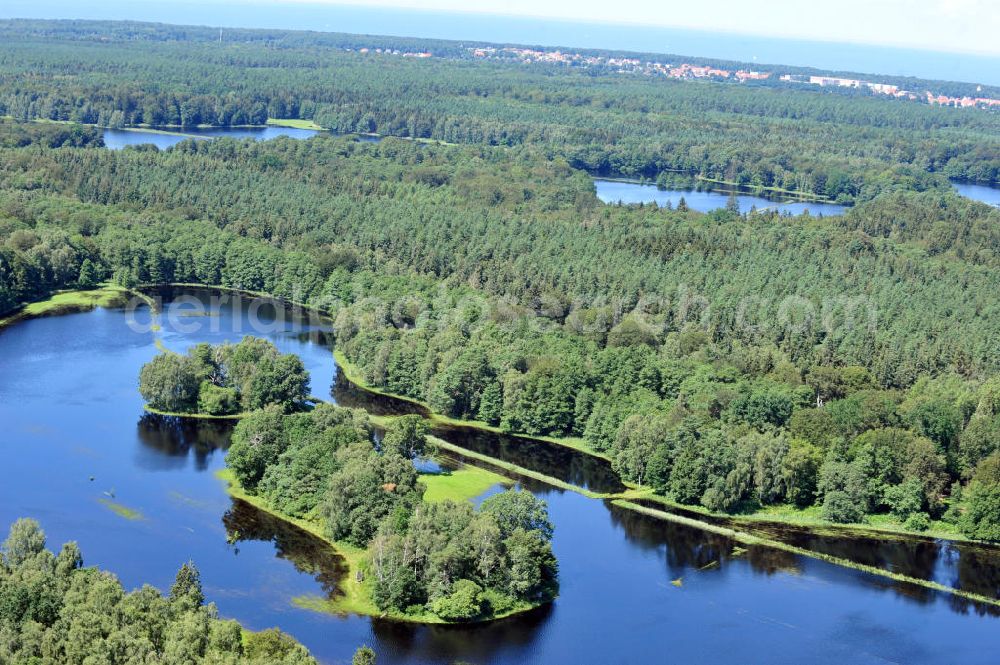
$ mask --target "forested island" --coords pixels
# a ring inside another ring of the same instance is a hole
[[[265,340],[248,336],[236,344],[226,344],[216,347],[206,344],[195,345],[186,355],[163,352],[144,366],[139,377],[139,389],[151,410],[173,414],[219,416],[228,416],[274,406],[285,412],[303,408],[308,396],[309,377],[300,360],[292,354],[280,354],[273,344]]]
[[[551,551],[552,526],[544,503],[526,491],[508,490],[486,499],[477,511],[464,500],[424,501],[425,489],[413,461],[427,453],[426,426],[417,415],[392,420],[377,441],[366,412],[321,403],[308,413],[284,414],[275,406],[251,413],[237,425],[226,461],[240,495],[257,498],[278,515],[314,525],[348,561],[353,587],[331,601],[303,601],[329,612],[351,611],[424,622],[466,622],[500,618],[550,601],[558,594],[557,563]]]
[[[0,317],[33,315],[30,304],[57,294],[66,306],[117,303],[123,294],[177,283],[240,290],[311,308],[330,317],[338,363],[362,387],[420,404],[425,416],[379,417],[314,399],[302,361],[261,338],[158,355],[140,371],[139,389],[150,410],[173,416],[237,417],[223,475],[234,496],[318,536],[343,555],[352,573],[340,598],[297,598],[299,606],[427,623],[487,622],[547,604],[559,593],[552,524],[544,502],[522,490],[505,490],[473,507],[468,494],[429,500],[428,478],[413,465],[433,447],[426,428],[440,423],[522,436],[607,461],[626,489],[605,494],[557,483],[592,498],[638,501],[748,523],[762,519],[825,528],[833,524],[988,543],[1000,542],[1000,210],[955,195],[951,178],[996,185],[1000,171],[1000,115],[777,87],[634,79],[615,74],[452,58],[399,58],[292,32],[222,43],[160,25],[0,22],[6,75],[0,82],[0,127]],[[707,213],[649,205],[605,205],[595,196],[594,175],[626,176],[665,183],[678,175],[852,204],[843,216],[790,215],[731,206]],[[108,151],[97,127],[263,124],[268,121],[308,121],[337,132],[383,135],[379,143],[323,132],[307,140],[186,140],[165,151],[148,145]],[[250,643],[200,604],[170,621],[197,621],[226,657],[245,655]],[[37,622],[25,601],[3,632],[35,635]],[[58,564],[44,574],[60,589]],[[506,468],[480,453],[483,465]]]

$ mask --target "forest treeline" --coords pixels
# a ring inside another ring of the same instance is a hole
[[[7,22],[1,25],[0,113],[18,118],[82,122],[114,127],[142,124],[180,126],[262,124],[269,118],[309,119],[338,132],[368,132],[471,144],[540,147],[591,173],[657,179],[663,174],[681,173],[757,187],[773,187],[847,202],[866,200],[887,189],[931,189],[945,187],[947,177],[993,183],[1000,177],[1000,114],[935,107],[895,100],[831,95],[808,90],[665,80],[442,57],[421,59],[359,52],[351,36],[321,38],[313,33],[247,32],[246,39],[218,44],[204,39],[199,29],[133,24]]]
[[[653,487],[679,501],[732,511],[788,504],[820,507],[831,520],[858,521],[873,513],[921,528],[933,518],[940,527],[989,534],[1000,416],[996,392],[1000,338],[996,325],[998,211],[945,191],[889,191],[837,218],[721,210],[711,213],[599,204],[588,176],[536,149],[433,145],[391,139],[372,145],[347,138],[317,137],[310,140],[184,142],[168,151],[26,147],[0,151],[0,295],[4,311],[58,287],[91,285],[108,278],[120,284],[191,282],[237,287],[316,304],[337,317],[337,346],[372,385],[427,402],[435,411],[536,435],[573,436],[612,459],[625,480]]]
[[[289,636],[276,629],[255,633],[247,632],[235,621],[221,619],[214,604],[206,602],[197,568],[190,561],[181,567],[167,597],[148,584],[128,593],[113,574],[97,569],[84,567],[81,551],[75,541],[64,544],[57,555],[46,549],[45,535],[36,521],[24,518],[14,523],[0,549],[0,663],[79,665],[98,662],[113,665],[160,662],[205,665],[316,665],[316,661]]]

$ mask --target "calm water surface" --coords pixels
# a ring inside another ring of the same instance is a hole
[[[156,354],[155,336],[170,350],[182,351],[196,342],[235,341],[249,332],[271,339],[284,352],[299,353],[312,376],[312,393],[328,396],[337,376],[322,325],[282,321],[276,308],[242,303],[221,305],[212,317],[180,316],[191,304],[169,303],[160,333],[132,331],[122,310],[102,310],[22,322],[0,333],[0,452],[5,462],[0,494],[0,524],[27,515],[41,520],[51,547],[71,538],[80,542],[87,563],[114,570],[129,588],[147,582],[167,590],[178,567],[191,557],[201,570],[206,592],[223,613],[255,629],[276,625],[298,637],[325,663],[347,663],[357,645],[368,643],[378,651],[380,665],[400,663],[602,663],[697,662],[742,663],[993,663],[1000,644],[999,618],[955,598],[765,548],[740,551],[728,539],[649,518],[571,493],[527,483],[528,488],[547,499],[556,529],[553,547],[560,561],[561,595],[554,604],[523,616],[478,627],[419,627],[361,617],[333,617],[295,608],[290,600],[301,594],[335,594],[341,573],[340,560],[307,534],[228,498],[214,473],[221,468],[229,431],[225,424],[195,424],[145,416],[135,383],[140,366]],[[947,559],[973,560],[974,553],[919,540],[915,551],[885,545],[878,558],[896,557],[906,565],[923,556],[929,570],[957,578],[963,567]],[[978,580],[999,578],[989,549],[964,574]],[[143,520],[127,521],[100,503],[105,498],[142,512]],[[253,316],[270,328],[251,331]],[[229,545],[226,535],[239,532],[240,540]]]
[[[992,187],[984,185],[956,182],[953,182],[953,186],[960,195],[1000,208],[1000,187]]]
[[[626,204],[653,203],[663,207],[669,204],[676,208],[682,196],[690,209],[705,212],[726,207],[729,197],[729,191],[686,189],[661,189],[652,184],[595,178],[595,185],[598,198],[606,203],[622,203]],[[814,215],[821,214],[827,216],[843,214],[847,210],[847,206],[827,203],[773,200],[747,193],[738,193],[736,198],[741,212],[749,212],[753,206],[759,210],[773,209],[781,213],[797,215],[807,210]]]
[[[682,196],[690,209],[705,212],[726,207],[730,192],[707,189],[661,189],[653,184],[594,178],[597,197],[605,203],[644,204],[655,203],[664,208],[668,203],[676,208]],[[737,200],[741,212],[747,212],[753,207],[759,210],[772,209],[795,216],[807,210],[812,214],[839,215],[847,211],[849,206],[825,203],[773,200],[745,193],[737,193]],[[1000,188],[976,184],[953,182],[953,187],[958,194],[1000,208]]]
[[[163,131],[153,131],[145,129],[105,129],[103,135],[105,146],[110,149],[117,150],[133,145],[152,144],[162,150],[188,139],[205,140],[226,137],[237,139],[251,138],[260,141],[283,137],[298,139],[305,139],[320,133],[318,130],[271,126],[264,127],[221,127],[174,129]],[[382,137],[371,135],[358,135],[357,140],[365,142],[378,142]]]

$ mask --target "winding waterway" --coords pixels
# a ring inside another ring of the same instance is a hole
[[[949,595],[763,547],[740,550],[727,538],[662,521],[530,481],[525,485],[548,501],[555,530],[553,546],[560,563],[561,595],[552,605],[519,617],[474,627],[422,627],[357,616],[326,616],[293,606],[295,596],[335,593],[341,571],[339,559],[313,537],[229,498],[214,473],[222,468],[229,426],[218,423],[192,423],[144,415],[135,381],[140,367],[157,353],[157,341],[178,352],[197,342],[235,341],[250,333],[270,339],[283,351],[299,354],[312,376],[312,393],[362,405],[365,393],[338,377],[323,324],[295,322],[271,305],[246,301],[223,303],[209,316],[191,316],[195,307],[168,293],[160,332],[129,325],[125,310],[107,309],[25,321],[0,331],[0,449],[5,464],[0,493],[0,524],[28,515],[42,521],[52,547],[66,540],[79,540],[87,563],[113,570],[131,588],[147,581],[166,590],[177,568],[191,557],[199,566],[207,595],[227,615],[255,629],[276,625],[296,636],[325,663],[345,663],[358,645],[368,643],[378,652],[380,665],[402,663],[640,663],[664,661],[730,663],[992,663],[1000,645],[1000,619],[987,609]],[[1000,569],[992,549],[965,548],[929,540],[820,538],[813,544],[890,567],[997,593]],[[439,435],[461,445],[472,445],[595,487],[613,481],[599,465],[584,468],[571,450],[547,453],[524,448],[522,439],[439,429]],[[108,508],[107,501],[141,512],[143,519],[128,520]],[[783,537],[809,539],[808,533],[782,529]],[[381,409],[393,409],[391,398],[381,398]],[[136,318],[144,324],[150,315],[142,308]],[[203,303],[209,294],[200,291],[190,293]]]

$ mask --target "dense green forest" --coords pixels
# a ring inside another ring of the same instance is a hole
[[[375,51],[379,49],[409,53],[424,52],[439,58],[472,59],[471,51],[478,47],[496,47],[502,45],[472,40],[456,41],[384,35],[367,35],[321,31],[300,31],[276,29],[244,29],[231,27],[224,30],[224,41],[276,50],[294,49]],[[128,21],[57,20],[18,19],[0,21],[0,36],[6,39],[18,39],[28,34],[47,39],[73,42],[88,41],[138,41],[216,43],[220,37],[218,28]],[[572,48],[573,53],[603,57],[632,58],[661,62],[682,62],[732,70],[761,68],[776,69],[788,74],[836,76],[861,79],[872,76],[872,73],[826,70],[780,64],[764,65],[757,62],[742,62],[691,55],[615,51],[587,48]],[[1000,87],[966,82],[932,80],[883,74],[878,72],[879,81],[914,90],[929,88],[948,95],[995,96],[1000,93]],[[754,81],[752,85],[784,87],[788,85],[776,77],[761,81]],[[560,69],[571,65],[533,63],[537,69]],[[825,91],[830,93],[856,95],[856,91],[833,88]],[[605,65],[598,73],[613,73],[613,67]]]
[[[154,663],[290,665],[315,665],[316,661],[295,640],[275,629],[255,633],[245,632],[237,622],[220,618],[214,604],[206,604],[197,568],[189,562],[181,567],[167,597],[149,585],[128,593],[113,574],[85,566],[77,543],[65,543],[57,555],[46,549],[46,537],[36,521],[22,518],[13,525],[0,550],[0,662],[15,664],[62,665]]]
[[[550,545],[552,530],[545,503],[524,490],[509,490],[486,499],[477,511],[467,502],[424,503],[424,489],[412,460],[427,452],[425,424],[418,416],[406,416],[392,421],[380,437],[375,437],[366,413],[322,403],[308,413],[287,415],[275,408],[256,411],[238,423],[226,462],[245,491],[265,499],[268,505],[286,515],[322,522],[331,540],[368,549],[366,560],[371,599],[379,610],[416,618],[431,616],[450,621],[466,621],[503,615],[552,599],[557,591],[557,564]]]
[[[670,172],[799,192],[846,202],[866,200],[885,190],[942,188],[949,177],[990,183],[1000,179],[1000,114],[934,107],[888,99],[836,95],[797,89],[625,77],[616,74],[457,59],[455,45],[370,37],[371,46],[436,48],[444,57],[418,59],[359,51],[359,37],[273,31],[238,31],[232,41],[217,43],[207,38],[205,29],[98,23],[5,22],[0,23],[0,112],[17,118],[83,122],[115,127],[141,124],[178,126],[261,124],[269,118],[302,118],[340,132],[366,132],[485,145],[534,146],[589,172],[655,179]]]
[[[372,385],[427,402],[438,413],[484,421],[511,431],[579,438],[593,450],[610,457],[624,478],[685,502],[730,511],[789,504],[821,506],[829,519],[854,522],[877,513],[921,529],[931,519],[980,535],[994,513],[965,510],[966,502],[991,497],[998,487],[989,472],[1000,443],[1000,406],[996,399],[998,211],[943,190],[887,192],[833,219],[723,210],[708,214],[640,206],[602,206],[588,177],[562,160],[530,147],[446,146],[395,140],[374,144],[323,136],[308,140],[183,142],[169,151],[29,147],[0,150],[0,300],[5,311],[56,288],[113,280],[120,284],[191,282],[239,287],[316,305],[336,316],[337,346]]]
[[[605,459],[629,488],[613,497],[687,505],[717,513],[854,524],[1000,543],[1000,210],[956,195],[950,178],[1000,185],[1000,115],[780,85],[677,81],[550,65],[474,60],[464,44],[431,40],[263,30],[216,30],[131,23],[0,21],[0,329],[27,304],[64,289],[199,284],[265,294],[330,315],[336,352],[353,379],[474,427],[535,437]],[[238,417],[225,460],[232,493],[335,544],[349,569],[341,589],[363,590],[312,608],[423,622],[490,620],[548,603],[560,590],[546,503],[521,488],[498,492],[479,503],[432,498],[434,479],[413,462],[435,452],[428,421],[416,415],[383,418],[322,402],[329,386],[311,386],[301,360],[249,336],[238,343],[161,353],[141,370],[138,389],[154,411]],[[148,586],[130,592],[110,573],[86,567],[74,542],[50,553],[38,523],[20,519],[0,548],[0,663],[315,663],[303,647],[276,629],[251,634],[207,602],[194,563],[182,566],[168,595]],[[603,203],[595,196],[595,174],[656,181],[710,179],[852,204],[843,216],[791,215],[731,206],[711,212]],[[184,140],[166,151],[145,145],[106,150],[102,127],[262,124],[270,119],[303,119],[332,130],[306,140]],[[428,59],[359,51],[363,47],[432,52]],[[353,662],[374,663],[374,652],[363,647]],[[358,140],[358,132],[385,135],[378,143]],[[938,88],[965,94],[963,83]]]

